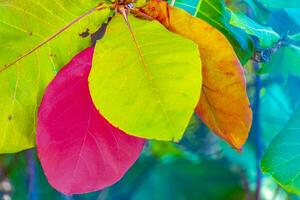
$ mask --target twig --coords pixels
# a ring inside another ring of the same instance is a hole
[[[284,83],[284,78],[280,76],[268,76],[263,78],[261,78],[261,86],[262,88],[270,86],[274,84],[280,84]],[[255,82],[250,82],[248,83],[247,84],[247,89],[255,88]]]
[[[260,98],[261,84],[261,80],[260,75],[256,73],[255,78],[255,95],[254,93],[253,117],[254,121],[253,122],[253,128],[254,138],[256,149],[256,187],[255,200],[260,200],[260,196],[262,177],[262,173],[260,167],[260,163],[262,156],[262,147],[261,136],[260,117],[259,115],[260,111]],[[257,62],[253,62],[253,66],[256,72],[259,70],[259,66]]]
[[[251,200],[251,195],[250,190],[249,183],[247,179],[247,177],[244,170],[242,169],[239,170],[239,171],[241,178],[242,182],[246,195],[246,200]]]
[[[34,200],[38,199],[37,190],[36,192],[37,187],[35,183],[36,179],[35,166],[35,153],[33,149],[26,151],[27,164],[28,178],[28,188],[29,194],[28,192],[29,199]]]
[[[259,49],[255,51],[251,59],[256,62],[261,63],[265,63],[270,61],[273,54],[277,52],[278,50],[284,46],[287,46],[287,41],[288,37],[287,35],[277,41],[272,47],[268,48],[257,48]]]

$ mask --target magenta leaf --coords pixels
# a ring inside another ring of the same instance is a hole
[[[37,147],[39,156],[43,169],[50,184],[59,191],[66,194],[85,193],[102,189],[111,185],[118,181],[138,158],[142,150],[144,144],[144,140],[126,134],[111,125],[99,114],[94,105],[91,98],[88,87],[88,77],[91,66],[94,48],[88,48],[77,55],[59,72],[55,78],[49,85],[46,91],[39,109],[38,117],[37,138]]]

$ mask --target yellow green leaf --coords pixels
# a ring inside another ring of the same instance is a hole
[[[96,106],[102,115],[115,126],[129,134],[144,138],[162,140],[173,140],[178,141],[182,136],[187,126],[199,99],[201,88],[201,64],[197,45],[191,41],[169,31],[157,21],[147,21],[136,18],[132,16],[128,16],[128,25],[121,14],[116,14],[108,26],[106,34],[104,38],[97,42],[94,55],[92,68],[89,79],[89,84],[92,98]]]
[[[84,37],[82,33],[87,32],[91,33],[99,28],[108,14],[108,10],[97,11],[95,8],[98,6],[99,1],[95,0],[79,1],[74,2],[70,1],[57,0],[53,1],[42,1],[6,0],[0,2],[0,111],[0,153],[8,153],[20,151],[35,146],[36,111],[44,91],[44,89],[60,68],[65,64],[77,53],[88,46],[90,43],[90,37]],[[55,37],[56,33],[60,33]]]

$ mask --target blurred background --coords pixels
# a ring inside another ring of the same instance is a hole
[[[226,0],[227,11],[234,13],[231,17],[231,24],[247,30],[255,45],[255,51],[259,58],[255,61],[251,60],[245,64],[248,86],[248,94],[252,105],[254,121],[249,138],[241,153],[237,152],[216,136],[195,115],[191,120],[190,124],[183,139],[178,143],[149,141],[146,145],[140,158],[124,177],[121,181],[106,189],[98,192],[82,195],[67,196],[57,192],[47,183],[34,149],[10,155],[0,155],[0,199],[7,200],[21,200],[26,199],[39,200],[90,200],[184,200],[250,200],[254,199],[273,200],[298,200],[300,197],[286,192],[274,181],[270,175],[262,173],[260,167],[261,158],[270,142],[285,125],[300,104],[300,39],[291,40],[288,36],[300,33],[300,9],[289,6],[279,5],[277,1],[255,0]],[[279,36],[276,43],[271,45],[261,45],[260,39],[272,39],[270,35],[254,35],[249,28],[259,28],[260,26],[268,27]],[[244,19],[240,14],[249,17]]]

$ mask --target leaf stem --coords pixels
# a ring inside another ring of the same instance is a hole
[[[254,121],[253,122],[253,126],[254,140],[256,148],[256,187],[255,200],[260,200],[260,196],[262,177],[262,173],[260,168],[260,164],[262,156],[262,148],[261,135],[260,118],[259,113],[260,115],[260,92],[262,87],[261,84],[261,79],[260,74],[256,73],[255,78],[255,95],[254,93],[253,117]],[[253,66],[256,72],[258,71],[259,69],[259,65],[257,62],[253,62]]]
[[[64,32],[73,25],[78,22],[85,17],[96,11],[102,10],[108,8],[107,6],[106,6],[99,5],[91,9],[74,20],[64,27],[45,40],[43,41],[35,47],[19,57],[15,60],[8,64],[4,65],[4,67],[0,68],[0,73],[4,71],[18,62],[24,58],[28,56],[55,38],[59,35]]]
[[[253,112],[253,125],[252,127],[253,137],[256,149],[256,185],[255,196],[255,200],[260,200],[261,192],[262,176],[262,172],[260,168],[261,158],[262,160],[263,149],[263,145],[261,139],[260,115],[260,108],[261,104],[260,99],[260,94],[262,87],[262,80],[260,74],[258,73],[259,69],[259,61],[252,59],[253,61],[252,62],[253,68],[255,72],[254,83],[255,89],[254,93]],[[247,13],[251,19],[252,17],[253,19],[253,13],[251,9],[247,9]],[[254,39],[254,45],[256,46],[258,45],[258,41]]]
[[[28,193],[29,199],[35,200],[39,198],[37,196],[36,173],[35,166],[36,162],[35,157],[35,153],[33,149],[29,149],[31,150],[26,151],[27,162],[28,180],[28,185],[29,195]]]

